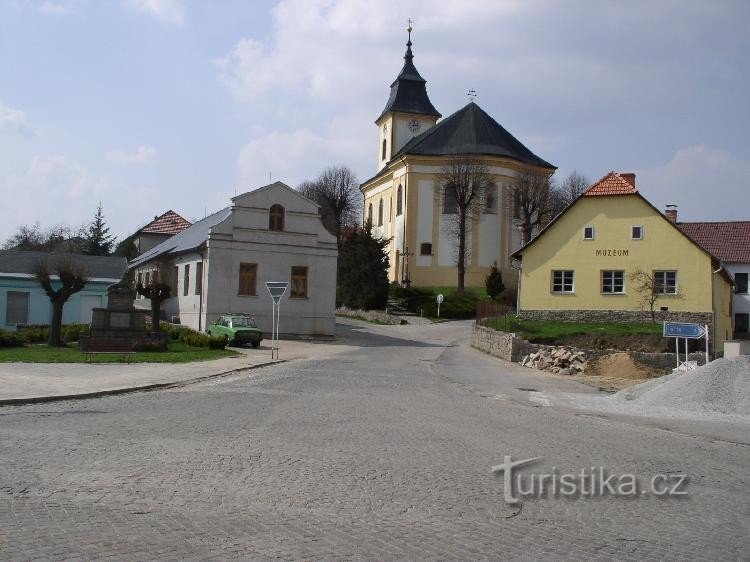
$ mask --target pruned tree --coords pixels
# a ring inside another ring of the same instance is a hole
[[[554,217],[564,210],[584,192],[590,184],[588,180],[585,176],[578,174],[574,169],[570,174],[557,185],[552,187],[550,206],[550,218]]]
[[[355,229],[349,233],[343,241],[339,257],[339,271],[337,287],[337,301],[341,304],[350,308],[367,310],[374,309],[384,309],[387,303],[389,286],[388,281],[389,260],[387,250],[390,241],[372,236],[372,228],[369,221],[363,229]]]
[[[459,293],[464,291],[465,283],[466,264],[468,256],[468,241],[474,222],[479,219],[492,178],[487,167],[479,161],[469,156],[455,156],[443,167],[436,177],[438,189],[434,192],[441,199],[439,203],[446,218],[444,222],[446,234],[456,242],[457,288]]]
[[[514,207],[514,216],[517,220],[522,236],[522,246],[531,240],[535,230],[545,226],[550,219],[551,209],[551,185],[550,174],[545,171],[525,171],[518,176],[514,185],[512,198]]]
[[[160,332],[161,307],[163,302],[172,296],[172,288],[174,284],[173,275],[173,269],[167,259],[162,259],[156,263],[156,269],[152,272],[149,282],[146,286],[140,282],[136,284],[136,292],[141,295],[150,300],[152,321],[152,332],[156,333]]]
[[[359,189],[359,183],[354,173],[344,165],[327,167],[314,181],[306,181],[298,186],[298,191],[320,205],[321,219],[326,229],[337,238],[339,250],[341,250],[342,240],[342,235],[347,227],[359,225],[359,215],[361,208],[362,195]]]
[[[62,321],[64,305],[72,295],[82,290],[88,282],[88,273],[84,265],[74,257],[70,255],[55,255],[48,258],[41,258],[34,267],[33,274],[49,298],[52,304],[52,316],[50,328],[49,346],[65,346],[61,336],[62,330]],[[57,281],[52,277],[57,276]]]
[[[107,256],[111,254],[115,243],[115,237],[110,234],[110,230],[104,218],[101,202],[97,208],[94,218],[89,225],[85,235],[84,253],[88,255]]]
[[[131,235],[130,237],[124,239],[118,243],[114,251],[114,255],[124,257],[129,261],[133,260],[138,254],[138,249],[135,243],[135,235]]]
[[[629,278],[632,289],[638,297],[642,310],[649,310],[652,322],[656,324],[656,305],[660,297],[668,296],[672,299],[679,299],[683,296],[680,288],[676,283],[676,278],[672,278],[672,282],[664,277],[658,279],[655,274],[644,271],[639,268],[629,274]]]

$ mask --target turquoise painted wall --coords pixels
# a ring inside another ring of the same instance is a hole
[[[0,276],[0,329],[14,331],[16,326],[6,324],[7,302],[7,292],[29,292],[28,324],[49,324],[51,319],[51,304],[49,299],[35,279],[27,278],[17,278],[6,276]],[[63,310],[63,324],[88,323],[90,319],[90,312],[87,316],[87,311],[92,307],[106,307],[107,301],[107,287],[112,283],[108,282],[89,282],[83,290],[73,295],[66,303]],[[59,282],[53,282],[53,288],[59,287]]]

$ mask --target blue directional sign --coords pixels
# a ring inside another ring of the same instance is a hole
[[[702,338],[706,333],[703,325],[695,323],[663,322],[663,337],[678,337],[692,339]]]

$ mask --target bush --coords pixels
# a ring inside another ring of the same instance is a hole
[[[18,329],[17,334],[27,343],[46,343],[49,339],[50,329],[50,325],[30,325]],[[61,331],[62,339],[66,342],[75,342],[79,340],[80,333],[89,333],[89,326],[85,324],[69,324],[61,326]]]
[[[506,305],[515,309],[517,302],[517,289],[513,288],[509,288],[504,290],[496,300],[502,304]]]
[[[476,312],[476,303],[483,298],[470,288],[466,289],[464,293],[458,293],[455,289],[424,287],[405,288],[391,285],[391,297],[399,301],[409,310],[417,314],[421,311],[424,316],[437,317],[437,306],[436,297],[438,293],[442,293],[445,299],[440,308],[440,318],[458,319],[473,318]]]
[[[179,330],[179,339],[189,346],[194,347],[207,347],[211,349],[224,349],[228,343],[228,338],[225,336],[208,336],[210,335],[200,333],[188,328],[183,328]]]
[[[78,342],[80,334],[87,334],[89,331],[89,326],[85,324],[72,324],[68,325],[64,325],[62,328],[62,336],[64,341],[69,342]]]
[[[25,343],[24,339],[16,332],[11,332],[0,330],[0,348],[4,348],[23,347]]]
[[[506,290],[502,279],[502,275],[497,266],[496,261],[492,266],[488,275],[486,276],[485,281],[486,292],[491,298],[496,299]]]

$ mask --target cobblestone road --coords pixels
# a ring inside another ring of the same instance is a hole
[[[342,343],[363,345],[332,356],[283,364],[181,389],[73,402],[0,408],[0,559],[207,559],[211,558],[312,559],[478,559],[485,558],[734,559],[750,557],[750,446],[571,412],[520,399],[518,371],[461,345],[452,345],[457,330],[447,324],[424,328],[419,342],[399,327],[364,330],[342,326]],[[489,469],[509,454],[518,459],[545,456],[533,470],[578,473],[583,467],[602,466],[617,474],[632,473],[647,479],[657,472],[689,474],[686,498],[525,498],[520,508],[504,504],[502,480]],[[498,389],[508,380],[507,392],[485,393],[487,369],[497,369]]]

